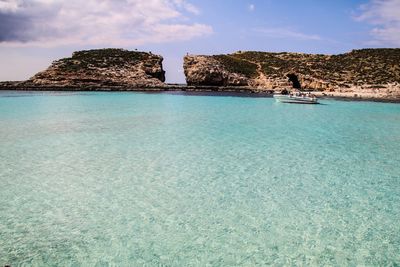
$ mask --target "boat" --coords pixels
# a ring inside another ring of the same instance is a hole
[[[294,94],[286,94],[288,95],[278,94],[274,95],[274,97],[277,102],[286,103],[308,104],[319,104],[318,100],[316,96],[308,93],[309,94],[300,93],[296,93]]]

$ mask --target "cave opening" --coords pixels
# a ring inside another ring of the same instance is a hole
[[[299,80],[296,74],[288,74],[287,76],[289,80],[292,84],[293,88],[297,89],[301,89],[301,85]]]

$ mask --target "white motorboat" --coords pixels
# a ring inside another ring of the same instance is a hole
[[[290,94],[286,95],[278,94],[274,95],[274,97],[277,102],[288,103],[308,104],[317,104],[319,103],[317,97],[313,96],[315,95],[307,94],[303,94],[299,93],[301,94]]]

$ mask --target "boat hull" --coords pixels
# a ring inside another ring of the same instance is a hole
[[[309,97],[305,96],[304,97],[300,96],[280,95],[274,95],[274,97],[277,102],[286,103],[305,104],[318,104],[318,102],[317,98],[313,97]]]

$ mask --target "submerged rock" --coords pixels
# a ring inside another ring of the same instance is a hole
[[[23,84],[26,86],[42,86],[73,87],[99,87],[114,86],[137,87],[146,87],[163,86],[165,79],[165,73],[162,67],[163,57],[145,52],[130,51],[122,49],[96,49],[92,50],[74,52],[70,58],[64,58],[53,62],[49,68],[42,72],[38,73]]]

